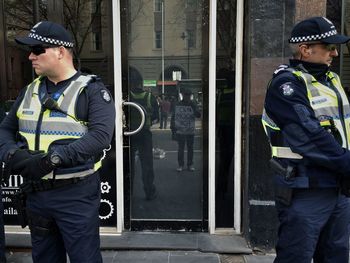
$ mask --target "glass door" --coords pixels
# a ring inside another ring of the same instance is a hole
[[[124,172],[125,228],[133,230],[162,229],[185,229],[200,230],[207,229],[207,145],[206,141],[207,133],[207,67],[208,45],[207,0],[176,0],[172,1],[154,0],[150,1],[134,0],[123,0],[121,4],[123,96],[124,100],[137,103],[145,113],[145,124],[139,132],[129,137],[124,137],[124,154],[128,157],[124,159]],[[130,130],[135,129],[141,122],[140,112],[131,107],[124,107],[126,112],[127,125]]]

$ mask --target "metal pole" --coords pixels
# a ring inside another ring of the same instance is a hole
[[[190,79],[190,66],[189,59],[190,55],[189,57],[190,53],[190,49],[189,40],[189,36],[187,32],[187,42],[188,54],[187,58],[188,62],[187,65],[188,63],[187,67],[188,65],[188,79]]]
[[[164,93],[164,43],[165,45],[164,41],[165,37],[164,36],[164,1],[162,1],[162,90],[161,95],[165,94]]]
[[[208,167],[208,190],[209,200],[208,209],[209,233],[214,235],[216,226],[215,217],[215,161],[215,154],[216,146],[215,148],[216,129],[215,125],[216,121],[216,97],[215,93],[216,89],[216,78],[215,74],[216,70],[216,36],[217,30],[216,26],[217,16],[217,0],[209,1],[210,5],[209,10],[209,73],[209,114],[208,118],[209,122],[208,129],[208,160],[209,158]]]
[[[38,0],[33,0],[33,20],[34,24],[35,24],[39,22],[39,5]]]
[[[120,233],[123,231],[124,225],[124,191],[123,184],[124,186],[123,175],[123,134],[122,125],[123,121],[122,119],[123,111],[122,104],[123,106],[122,91],[122,71],[121,40],[121,25],[120,4],[120,0],[112,1],[113,35],[113,43],[114,65],[114,90],[115,96],[116,118],[115,122],[116,124],[115,135],[116,157],[115,166],[116,164],[116,184],[117,192],[116,201],[117,207],[116,211],[117,215],[117,232]]]
[[[242,80],[243,72],[243,45],[244,23],[244,0],[237,0],[236,35],[236,54],[235,77],[236,82],[235,95],[235,132],[233,136],[235,136],[234,159],[234,228],[237,234],[241,234],[241,171],[241,161],[242,153],[241,149],[242,141],[242,135],[241,131],[242,127],[242,94],[243,78]]]

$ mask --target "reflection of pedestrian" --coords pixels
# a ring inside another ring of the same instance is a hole
[[[348,185],[344,192],[342,180],[349,180],[350,174],[350,145],[349,119],[350,111],[349,102],[343,89],[338,75],[330,70],[332,60],[338,56],[338,45],[348,42],[350,38],[343,35],[338,35],[334,25],[326,17],[314,17],[302,21],[295,25],[291,33],[290,42],[293,56],[288,65],[282,65],[275,70],[267,90],[262,121],[271,146],[271,150],[273,158],[270,162],[274,175],[276,194],[276,206],[280,223],[278,233],[275,263],[286,262],[349,262],[349,240],[350,200],[344,194],[349,194]]]
[[[160,129],[166,129],[167,127],[168,113],[169,115],[171,105],[167,97],[165,97],[160,103]]]
[[[4,263],[6,262],[5,249],[5,242],[4,223],[4,213],[3,215],[4,209],[2,201],[2,192],[1,188],[2,178],[0,178],[0,263]],[[4,110],[1,106],[0,109],[0,124],[6,115]]]
[[[149,92],[143,90],[142,77],[136,74],[131,75],[129,81],[131,91],[130,92],[130,101],[137,103],[143,108],[146,118],[144,126],[141,131],[130,138],[131,150],[131,174],[132,188],[133,184],[135,171],[135,156],[137,150],[141,164],[143,186],[147,201],[156,198],[157,193],[154,183],[153,156],[153,145],[151,127],[153,122],[159,119],[159,114],[158,105],[155,97]],[[130,128],[133,130],[139,126],[140,122],[140,113],[132,109],[130,112]]]
[[[178,143],[178,166],[177,171],[180,172],[184,169],[184,153],[185,143],[187,146],[187,167],[189,171],[194,171],[195,169],[193,165],[193,150],[195,130],[195,118],[199,118],[201,115],[198,109],[196,104],[191,100],[192,92],[186,88],[182,93],[183,98],[180,102],[176,103],[173,109],[171,123],[171,127],[172,132]]]
[[[83,75],[73,67],[73,40],[67,30],[61,25],[47,21],[43,21],[36,24],[26,37],[16,38],[17,43],[27,46],[30,51],[29,58],[38,77],[20,93],[8,114],[0,125],[0,156],[12,173],[22,175],[24,182],[20,187],[27,197],[25,210],[28,216],[28,223],[31,234],[33,262],[67,262],[67,254],[71,262],[102,262],[102,257],[100,252],[99,217],[100,197],[101,193],[99,171],[103,150],[109,146],[114,131],[115,111],[112,97],[99,78],[92,75]]]

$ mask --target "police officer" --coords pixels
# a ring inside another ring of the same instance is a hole
[[[154,182],[153,153],[153,142],[151,128],[152,124],[159,121],[159,113],[157,100],[151,93],[143,89],[143,78],[137,73],[132,71],[129,77],[130,91],[130,101],[135,102],[143,108],[146,119],[143,127],[140,132],[130,137],[131,151],[131,163],[132,189],[135,172],[135,155],[137,150],[141,164],[143,187],[146,200],[154,200],[157,196],[157,191]],[[130,113],[130,127],[134,130],[140,125],[140,113],[136,112],[132,109]]]
[[[22,90],[0,128],[0,156],[13,173],[22,175],[24,181],[23,190],[27,196],[27,213],[32,243],[32,256],[34,262],[66,262],[66,252],[72,262],[102,262],[100,250],[99,227],[100,183],[98,170],[101,165],[101,158],[104,149],[108,147],[111,141],[114,128],[115,111],[113,102],[109,92],[95,75],[83,75],[73,67],[73,49],[74,44],[68,31],[61,25],[47,21],[42,21],[35,25],[26,37],[16,37],[16,42],[30,49],[29,59],[35,72],[39,77]]]
[[[271,145],[276,186],[276,205],[280,223],[276,248],[277,257],[274,262],[311,262],[312,258],[316,262],[348,262],[349,254],[349,230],[350,210],[349,199],[342,193],[342,181],[350,177],[350,106],[338,75],[330,70],[331,62],[338,54],[338,45],[350,41],[349,37],[338,34],[333,23],[324,17],[314,17],[301,21],[293,27],[290,40],[293,56],[289,64],[280,66],[274,73],[266,94],[265,107],[262,120]]]

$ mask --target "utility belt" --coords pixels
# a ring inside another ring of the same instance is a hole
[[[285,168],[276,160],[274,158],[270,159],[270,165],[271,169],[286,180],[289,180],[295,177],[296,177],[296,168],[292,166],[289,166],[289,165]],[[293,188],[279,186],[275,186],[275,198],[276,200],[284,205],[288,206],[291,204],[293,193]]]
[[[24,228],[28,225],[28,217],[26,205],[27,194],[38,192],[51,190],[78,183],[85,180],[90,177],[94,175],[94,171],[93,173],[89,173],[82,176],[78,176],[70,178],[65,179],[60,176],[55,179],[50,179],[35,181],[28,181],[20,185],[19,190],[14,197],[14,206],[17,211],[17,217],[20,225]],[[79,174],[82,175],[82,172],[78,173],[74,173],[75,175]]]
[[[86,179],[91,175],[94,173],[89,173],[91,174],[79,177],[75,177],[66,179],[57,179],[59,178],[53,179],[41,180],[37,181],[33,181],[25,182],[24,184],[20,185],[20,190],[27,194],[30,193],[45,191],[54,189],[59,188],[70,185],[75,184]]]
[[[44,180],[49,179],[57,180],[61,180],[77,178],[82,178],[89,175],[94,173],[96,171],[93,169],[88,169],[86,170],[73,173],[57,174],[55,172],[55,170],[54,170],[48,174],[41,178]]]

